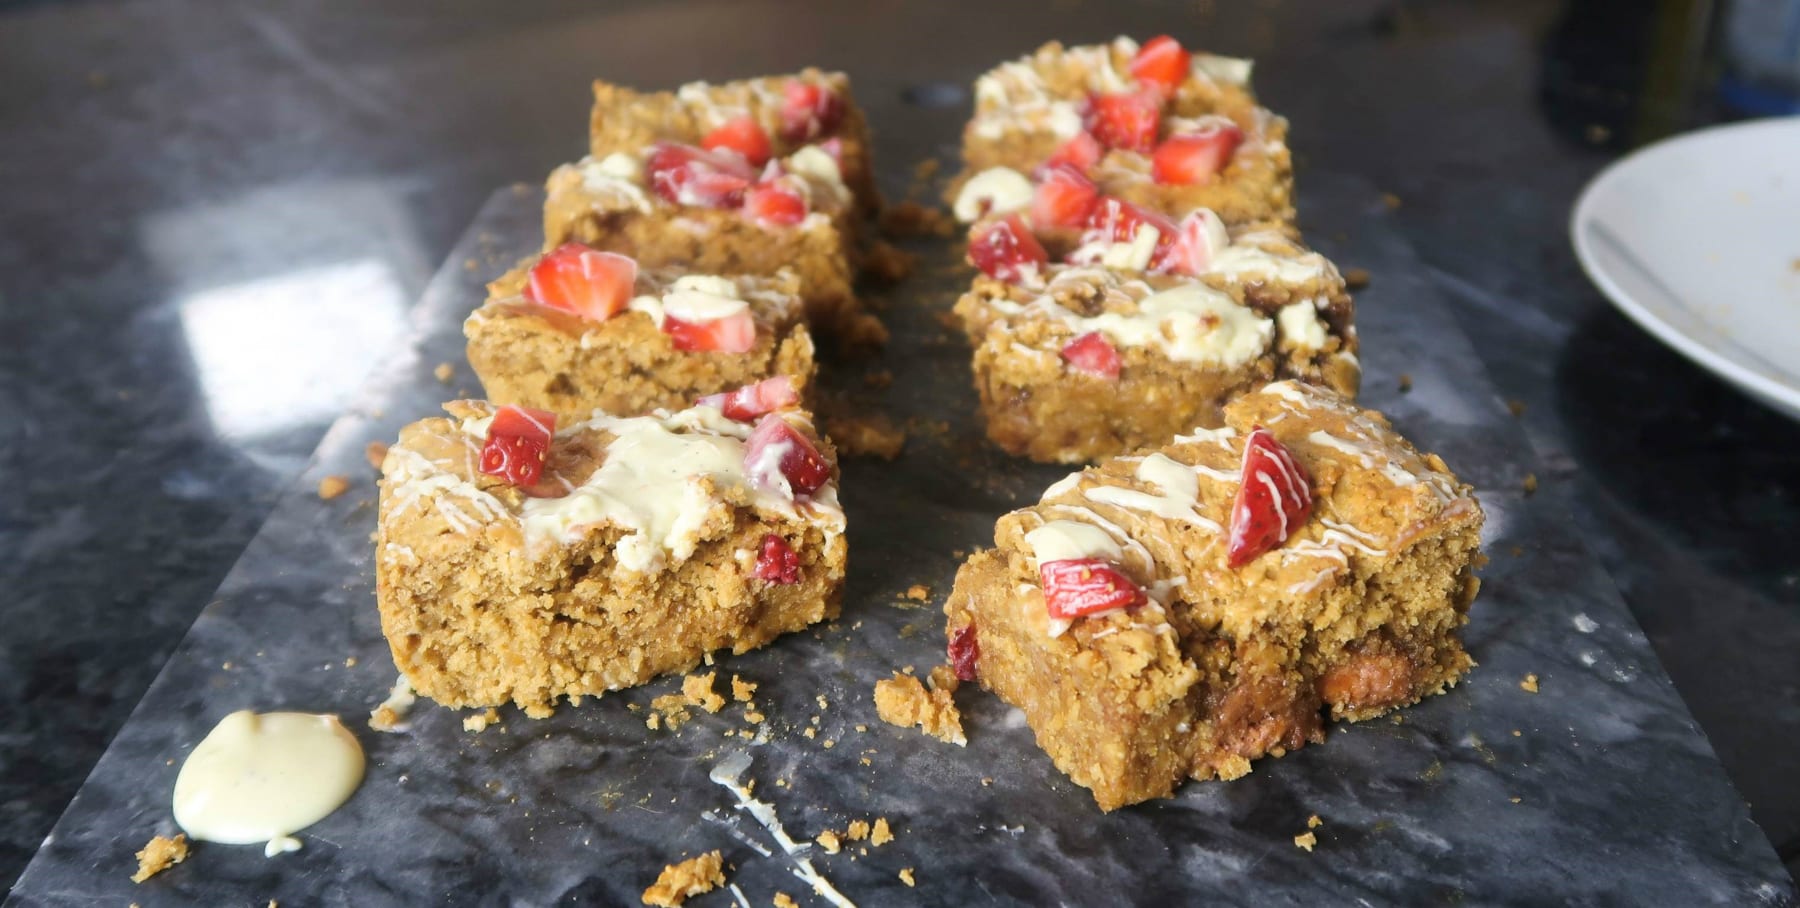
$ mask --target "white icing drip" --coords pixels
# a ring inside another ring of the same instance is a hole
[[[1064,560],[1096,558],[1117,562],[1123,558],[1123,552],[1106,532],[1090,524],[1067,520],[1052,520],[1025,534],[1024,541],[1032,549],[1034,560],[1039,563]]]
[[[1090,270],[1061,272],[1045,292],[1025,305],[998,298],[987,302],[993,309],[1007,316],[1023,314],[1062,322],[1074,336],[1099,331],[1118,347],[1154,347],[1173,360],[1234,368],[1256,359],[1270,348],[1274,333],[1273,322],[1211,287],[1196,283],[1180,284],[1155,293],[1141,282],[1120,284],[1118,289],[1135,299],[1135,313],[1105,312],[1092,316],[1079,315],[1058,303],[1053,292],[1063,280],[1089,280]]]
[[[1373,465],[1373,461],[1370,451],[1364,447],[1339,438],[1323,431],[1316,430],[1307,436],[1307,440],[1313,444],[1334,449],[1357,458],[1360,464],[1366,468]]]
[[[503,503],[462,477],[445,469],[442,462],[430,460],[411,449],[391,447],[385,465],[392,503],[389,518],[396,517],[415,507],[429,503],[456,533],[469,533],[482,523],[501,520],[509,514]],[[476,517],[470,517],[451,499],[457,499],[475,512]]]
[[[720,760],[709,774],[709,779],[732,793],[737,800],[739,809],[748,813],[759,822],[789,857],[793,865],[791,873],[809,885],[815,893],[839,908],[855,908],[854,904],[833,886],[830,881],[815,869],[808,858],[798,857],[797,853],[810,848],[810,843],[796,842],[787,834],[776,813],[773,805],[755,798],[748,787],[741,783],[741,776],[750,767],[751,759],[747,752],[738,752]]]
[[[1193,469],[1160,453],[1154,453],[1140,460],[1136,473],[1137,478],[1160,489],[1160,496],[1136,490],[1104,485],[1088,489],[1084,495],[1093,502],[1154,514],[1167,519],[1184,521],[1215,534],[1223,533],[1223,529],[1218,523],[1198,513],[1198,477]]]
[[[1318,253],[1309,251],[1295,253],[1281,250],[1291,243],[1285,236],[1275,232],[1254,232],[1237,235],[1230,245],[1216,252],[1207,268],[1208,272],[1238,279],[1272,280],[1292,284],[1326,281],[1342,282],[1334,265]]]
[[[1277,314],[1277,321],[1282,337],[1302,351],[1315,351],[1323,348],[1327,342],[1328,336],[1325,326],[1318,317],[1316,305],[1312,300],[1301,300],[1282,307]]]
[[[325,818],[349,798],[364,775],[364,754],[358,741],[334,716],[286,712],[260,714],[245,709],[225,716],[185,759],[174,785],[173,810],[176,822],[195,839],[226,844],[266,842],[265,857],[298,850],[302,845],[292,834]]]
[[[1048,502],[1051,498],[1059,497],[1074,489],[1080,481],[1083,475],[1083,471],[1074,471],[1050,485],[1040,497],[1040,502]]]
[[[1058,503],[1043,506],[1048,510],[1068,513],[1082,521],[1098,527],[1109,533],[1125,552],[1136,555],[1140,560],[1146,576],[1154,575],[1155,560],[1144,546],[1118,525],[1102,517],[1092,509],[1078,505]]]
[[[1175,443],[1182,444],[1198,443],[1196,444],[1215,443],[1230,449],[1230,440],[1236,437],[1237,433],[1233,427],[1227,426],[1217,428],[1198,427],[1186,435],[1178,435],[1173,439]]]

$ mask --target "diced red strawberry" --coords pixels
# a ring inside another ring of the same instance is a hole
[[[1121,358],[1114,346],[1100,332],[1089,332],[1078,337],[1062,348],[1060,355],[1074,370],[1109,380],[1118,380],[1121,369]]]
[[[840,165],[843,163],[843,139],[834,137],[818,143],[817,147],[824,151],[836,162]]]
[[[1039,567],[1040,580],[1050,618],[1070,619],[1119,608],[1132,608],[1143,604],[1146,598],[1143,590],[1111,563],[1101,559],[1087,558],[1042,562]]]
[[[843,119],[845,108],[842,98],[829,88],[798,80],[791,80],[784,86],[783,101],[780,111],[782,138],[791,142],[809,141],[833,132]]]
[[[742,204],[744,193],[756,176],[755,170],[737,154],[710,151],[676,143],[657,143],[648,158],[646,168],[651,186],[658,195],[671,203],[712,208],[734,208]]]
[[[807,198],[786,180],[779,179],[758,184],[750,188],[744,199],[745,212],[758,224],[773,226],[791,226],[801,223],[808,213]]]
[[[1194,276],[1205,273],[1218,254],[1230,244],[1229,236],[1219,216],[1209,209],[1201,208],[1191,212],[1183,218],[1177,229],[1175,241],[1165,255],[1154,264],[1157,270]]]
[[[699,399],[697,405],[717,408],[727,418],[741,422],[752,422],[771,412],[798,404],[799,396],[791,377],[779,375],[731,391],[708,395]]]
[[[763,417],[746,440],[745,471],[753,481],[767,488],[780,488],[783,479],[795,496],[811,495],[831,479],[831,465],[810,441],[776,412]]]
[[[1265,428],[1258,426],[1247,436],[1241,468],[1240,486],[1231,510],[1226,563],[1233,568],[1241,567],[1262,554],[1283,544],[1310,516],[1313,504],[1310,478],[1288,450]]]
[[[744,353],[754,348],[756,336],[755,322],[747,309],[731,315],[707,321],[693,322],[665,315],[661,330],[669,336],[676,349],[686,352]]]
[[[1158,232],[1158,238],[1152,253],[1150,268],[1154,271],[1173,246],[1176,238],[1176,227],[1170,220],[1159,213],[1137,206],[1118,198],[1103,196],[1086,220],[1087,229],[1081,237],[1083,245],[1100,240],[1115,244],[1132,242],[1140,230],[1147,226],[1155,228]]]
[[[1090,94],[1084,124],[1085,128],[1103,147],[1143,152],[1149,152],[1156,143],[1161,114],[1162,97],[1154,91]]]
[[[1046,162],[1047,166],[1068,165],[1084,173],[1098,163],[1104,152],[1102,146],[1090,133],[1083,131],[1063,144]]]
[[[1243,131],[1233,123],[1221,119],[1210,123],[1200,131],[1170,136],[1157,146],[1152,157],[1152,177],[1157,183],[1175,185],[1203,184],[1210,181],[1228,165],[1231,157],[1244,138]]]
[[[1018,214],[1010,214],[1004,218],[977,226],[969,242],[969,258],[984,274],[1009,283],[1016,283],[1040,271],[1048,262],[1048,254]]]
[[[1169,35],[1160,35],[1144,43],[1129,65],[1129,73],[1138,80],[1158,87],[1165,91],[1172,91],[1186,79],[1190,70],[1191,54]]]
[[[976,625],[973,621],[951,632],[947,642],[947,656],[956,676],[960,681],[969,682],[976,681],[978,676],[978,662],[980,653]]]
[[[1034,193],[1031,210],[1033,223],[1041,227],[1065,227],[1081,225],[1093,210],[1100,196],[1099,190],[1093,182],[1071,164],[1053,164],[1042,169]]]
[[[800,558],[782,537],[771,533],[764,536],[754,565],[753,576],[773,583],[785,585],[797,583],[800,579]]]
[[[552,442],[556,420],[555,414],[544,410],[508,405],[499,408],[493,415],[480,456],[479,469],[483,474],[498,476],[516,487],[532,487],[538,484]]]
[[[542,257],[531,267],[524,293],[526,298],[541,305],[570,312],[595,321],[603,321],[625,309],[634,293],[638,267],[633,258],[598,250],[570,241]]]
[[[706,135],[701,144],[707,150],[729,149],[739,154],[753,167],[762,167],[772,156],[772,144],[768,134],[755,118],[745,115],[730,119]]]

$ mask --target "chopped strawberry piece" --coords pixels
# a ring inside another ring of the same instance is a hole
[[[767,488],[779,488],[785,483],[794,496],[811,495],[831,479],[831,465],[808,439],[778,414],[763,416],[746,440],[745,469],[751,480]]]
[[[1049,614],[1054,619],[1071,619],[1119,608],[1132,608],[1143,604],[1146,598],[1143,590],[1113,564],[1101,559],[1086,558],[1044,562],[1039,565],[1040,580]]]
[[[493,415],[480,456],[479,469],[481,473],[500,477],[513,486],[523,488],[537,486],[552,442],[556,419],[555,414],[544,410],[508,405],[499,408]]]
[[[1068,165],[1084,173],[1098,163],[1104,152],[1099,142],[1090,133],[1083,131],[1063,144],[1046,162],[1047,166]]]
[[[524,293],[526,298],[541,305],[570,312],[587,319],[603,321],[625,309],[634,293],[638,267],[634,259],[614,253],[597,250],[570,241],[541,257],[531,268]]]
[[[1226,563],[1233,568],[1241,567],[1263,553],[1280,546],[1310,515],[1313,503],[1310,478],[1288,450],[1265,428],[1257,426],[1246,439],[1241,469],[1240,486],[1231,510]]]
[[[1210,209],[1201,208],[1189,213],[1179,224],[1173,245],[1157,264],[1160,269],[1168,272],[1196,276],[1206,272],[1217,255],[1230,244],[1229,236],[1220,217]]]
[[[1186,79],[1190,70],[1191,54],[1170,36],[1160,35],[1144,43],[1129,65],[1129,71],[1134,78],[1167,91],[1172,91]]]
[[[1120,244],[1131,243],[1145,226],[1153,228],[1158,232],[1149,267],[1155,271],[1174,245],[1177,227],[1165,216],[1117,198],[1103,196],[1086,220],[1087,228],[1081,238],[1083,245],[1099,241]]]
[[[661,330],[669,336],[676,349],[685,352],[707,352],[742,353],[751,350],[755,346],[756,332],[754,320],[747,309],[718,319],[696,322],[665,315]]]
[[[1114,346],[1100,332],[1089,332],[1074,339],[1060,351],[1062,358],[1075,370],[1109,380],[1118,380],[1121,369],[1121,358]]]
[[[1017,283],[1036,273],[1048,263],[1048,254],[1018,214],[1011,214],[1002,219],[978,226],[970,240],[968,253],[971,261],[985,274],[1008,283]]]
[[[755,118],[745,115],[730,119],[706,135],[701,144],[707,150],[729,149],[739,154],[753,167],[760,167],[770,160],[772,153],[772,143],[768,134]]]
[[[791,377],[780,375],[732,390],[699,398],[697,405],[717,408],[725,417],[740,422],[752,422],[773,411],[796,405],[800,400]]]
[[[734,208],[742,204],[744,192],[755,178],[755,171],[741,156],[730,152],[716,152],[674,143],[658,143],[648,158],[646,168],[652,188],[662,198],[676,204],[714,208]]]
[[[756,578],[784,585],[797,583],[800,579],[800,559],[788,543],[777,535],[772,533],[764,535],[752,573]]]
[[[1104,147],[1149,153],[1155,144],[1160,121],[1162,100],[1156,91],[1090,94],[1083,127]]]
[[[1042,169],[1034,193],[1031,210],[1033,223],[1041,227],[1074,226],[1082,224],[1092,211],[1101,196],[1095,183],[1070,164],[1054,164]]]
[[[1231,157],[1244,138],[1244,132],[1234,124],[1222,119],[1208,124],[1202,130],[1171,136],[1156,147],[1152,159],[1152,178],[1160,184],[1187,185],[1207,183],[1228,165]]]
[[[792,142],[809,141],[833,132],[844,117],[845,109],[843,99],[830,89],[816,84],[794,80],[784,86],[783,101],[780,111],[782,139]]]
[[[833,137],[817,144],[818,147],[825,152],[836,162],[841,165],[843,161],[843,141],[839,138]]]
[[[977,667],[980,653],[976,625],[972,620],[970,623],[951,632],[947,644],[947,656],[956,676],[960,681],[971,682],[977,680]]]
[[[787,181],[779,178],[773,181],[757,184],[750,189],[744,199],[745,212],[757,223],[772,226],[791,226],[801,223],[808,213],[807,201],[804,195]]]

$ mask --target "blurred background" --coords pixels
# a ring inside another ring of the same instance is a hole
[[[406,329],[413,300],[483,201],[495,188],[540,177],[584,149],[588,80],[600,75],[649,87],[816,65],[850,70],[860,95],[910,98],[909,115],[876,130],[930,130],[950,160],[978,69],[1044,42],[1172,32],[1192,47],[1258,58],[1258,94],[1291,121],[1299,169],[1360,174],[1393,196],[1399,228],[1416,244],[1550,468],[1541,482],[1567,497],[1727,768],[1791,870],[1800,869],[1800,583],[1800,428],[1671,353],[1610,308],[1577,268],[1565,229],[1573,196],[1598,169],[1639,144],[1712,122],[1800,110],[1800,3],[1795,0],[1420,0],[1265,0],[1119,5],[1094,3],[471,2],[0,1],[0,547],[0,883],[9,886],[325,428]],[[893,49],[939,42],[984,48],[930,84],[900,80]]]

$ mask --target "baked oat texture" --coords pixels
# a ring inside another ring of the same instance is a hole
[[[1178,439],[1148,455],[1109,460],[1050,487],[1040,503],[1000,518],[993,549],[976,553],[963,565],[945,607],[950,635],[975,624],[979,682],[1024,712],[1041,748],[1106,811],[1170,794],[1183,779],[1234,779],[1250,771],[1252,760],[1324,740],[1324,717],[1356,721],[1376,716],[1452,687],[1472,664],[1457,635],[1476,592],[1482,509],[1437,456],[1418,452],[1377,415],[1323,389],[1283,381],[1226,406],[1224,428]],[[1283,544],[1234,571],[1225,564],[1225,538],[1246,436],[1254,426],[1267,426],[1312,477],[1313,513]],[[1058,537],[1085,541],[1083,551],[1051,557],[1104,557],[1119,564],[1150,596],[1143,607],[1076,619],[1056,636],[1038,583],[1036,549]]]
[[[874,696],[878,717],[889,724],[901,727],[917,727],[927,734],[947,743],[966,746],[966,739],[962,727],[959,713],[952,696],[955,688],[935,688],[928,690],[916,677],[897,672],[892,677],[876,682]]]
[[[726,884],[721,852],[715,850],[673,865],[666,865],[657,879],[641,896],[643,904],[660,908],[679,908],[688,898],[707,893]]]
[[[453,418],[426,419],[406,426],[384,460],[378,524],[376,582],[382,626],[398,668],[420,694],[457,709],[515,703],[531,717],[549,716],[557,699],[597,695],[691,669],[713,650],[747,652],[787,633],[838,615],[846,558],[841,512],[835,505],[836,453],[813,433],[804,412],[792,410],[788,419],[832,465],[832,480],[814,499],[778,508],[764,491],[711,475],[695,475],[667,494],[691,503],[674,544],[692,551],[656,550],[655,542],[612,519],[572,520],[535,536],[530,526],[545,519],[545,501],[563,501],[577,507],[604,507],[604,497],[581,494],[615,454],[608,446],[629,426],[670,425],[670,435],[726,433],[707,443],[742,448],[730,421],[704,407],[662,419],[616,420],[603,417],[559,431],[540,485],[568,483],[579,492],[562,499],[538,499],[475,469],[482,438],[468,426],[493,412],[487,402],[460,401],[445,406]],[[799,581],[782,585],[753,576],[756,552],[770,533],[783,539],[799,558]],[[655,560],[647,570],[632,569],[622,551]]]
[[[173,837],[154,836],[136,855],[138,862],[138,868],[131,878],[134,883],[142,883],[169,868],[184,861],[189,853],[187,838],[184,834],[178,834]]]
[[[624,311],[601,323],[532,303],[523,296],[535,255],[489,285],[489,300],[464,322],[468,359],[491,403],[521,405],[552,411],[565,421],[584,419],[598,409],[617,415],[640,415],[656,409],[683,409],[706,395],[735,389],[777,375],[788,375],[805,398],[814,377],[814,346],[799,299],[800,281],[791,271],[779,271],[772,277],[734,276],[741,297],[749,302],[757,328],[755,347],[743,353],[681,352],[647,312]],[[639,293],[659,294],[668,290],[680,273],[667,268],[640,273]]]

